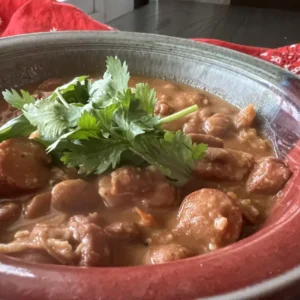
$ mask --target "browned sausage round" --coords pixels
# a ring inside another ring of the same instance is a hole
[[[232,122],[230,118],[223,114],[217,113],[206,119],[203,125],[203,130],[208,134],[212,135],[216,137],[222,137],[227,134],[226,133],[231,126],[232,128]]]
[[[280,160],[276,158],[271,157],[267,157],[259,160],[255,166],[251,174],[250,175],[246,184],[246,188],[248,192],[253,192],[267,194],[274,194],[281,190],[291,176],[291,172],[287,166]]]
[[[7,202],[5,203],[1,203],[0,206],[0,225],[7,225],[17,220],[20,214],[21,210],[20,206],[15,203],[11,202]]]
[[[117,221],[105,227],[105,231],[108,235],[114,239],[123,240],[127,240],[132,241],[136,240],[140,238],[140,232],[139,228],[137,224],[131,221]]]
[[[14,138],[5,141],[0,144],[0,196],[13,196],[20,193],[38,189],[44,186],[47,182],[50,175],[50,171],[47,165],[51,163],[51,157],[47,155],[43,147],[35,141],[23,138]]]
[[[160,264],[169,262],[181,259],[190,257],[194,255],[194,253],[185,247],[181,245],[177,244],[170,244],[166,245],[163,245],[151,247],[145,257],[145,264]]]
[[[24,217],[27,218],[31,219],[32,218],[36,218],[40,217],[44,215],[49,211],[51,202],[51,192],[46,192],[37,195],[31,200],[28,202],[25,208],[24,213]]]
[[[235,201],[222,191],[214,189],[202,189],[187,195],[181,205],[177,218],[178,222],[175,230],[175,234],[192,237],[197,243],[203,247],[204,251],[211,251],[217,248],[227,245],[236,241],[239,237],[242,225],[242,214],[238,207],[234,202]]]
[[[97,191],[97,188],[91,183],[79,179],[73,180],[66,180],[54,186],[52,190],[52,204],[55,209],[62,212],[68,213],[84,211],[90,211],[97,207],[101,203],[101,199]]]

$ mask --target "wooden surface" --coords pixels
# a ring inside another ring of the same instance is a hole
[[[110,22],[110,25],[120,30],[138,32],[155,33],[188,38],[194,37],[219,39],[242,44],[272,48],[295,43],[300,42],[300,12],[285,11],[273,9],[264,9],[260,8],[218,5],[176,0],[162,0],[158,1],[153,1],[148,5]]]

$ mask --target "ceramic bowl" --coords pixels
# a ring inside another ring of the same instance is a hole
[[[57,32],[51,33],[27,35],[0,40],[0,90],[7,88],[18,87],[58,76],[87,74],[104,71],[106,55],[115,55],[128,62],[131,73],[173,80],[202,88],[219,96],[238,107],[243,107],[253,102],[258,110],[259,126],[267,137],[271,139],[275,147],[276,154],[288,161],[294,173],[293,177],[283,191],[277,204],[263,228],[255,234],[232,245],[212,253],[163,265],[105,268],[84,268],[50,265],[32,264],[0,255],[0,299],[22,299],[27,300],[53,299],[57,300],[80,299],[116,299],[194,299],[222,295],[213,299],[249,299],[259,297],[267,297],[284,299],[282,295],[286,295],[298,291],[295,287],[300,279],[300,269],[296,267],[300,262],[300,171],[300,79],[293,74],[260,60],[229,50],[218,47],[186,40],[162,36],[121,32]]]

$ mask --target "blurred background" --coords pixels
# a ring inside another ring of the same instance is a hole
[[[300,0],[294,0],[179,0],[61,0],[60,2],[72,3],[95,19],[108,24],[120,30],[163,34],[188,38],[194,37],[220,39],[235,43],[264,47],[278,47],[299,42],[300,18]]]

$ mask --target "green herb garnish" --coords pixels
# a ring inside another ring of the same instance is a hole
[[[133,88],[128,87],[129,76],[127,64],[121,62],[118,58],[108,57],[107,62],[107,69],[102,79],[93,82],[86,76],[77,77],[70,82],[58,88],[48,97],[37,101],[28,93],[22,90],[20,94],[13,90],[3,92],[4,99],[12,106],[22,110],[23,114],[7,123],[0,128],[0,141],[17,136],[26,136],[37,130],[40,136],[38,141],[47,147],[47,151],[60,158],[63,163],[70,167],[77,167],[80,174],[101,174],[109,169],[113,169],[120,165],[129,163],[135,165],[147,163],[155,166],[175,184],[181,186],[189,180],[196,161],[202,158],[208,146],[193,144],[190,137],[186,136],[182,131],[172,132],[164,130],[161,126],[181,118],[197,110],[197,104],[162,119],[154,114],[154,109],[156,102],[156,94],[154,89],[150,89],[149,84],[139,83]]]

